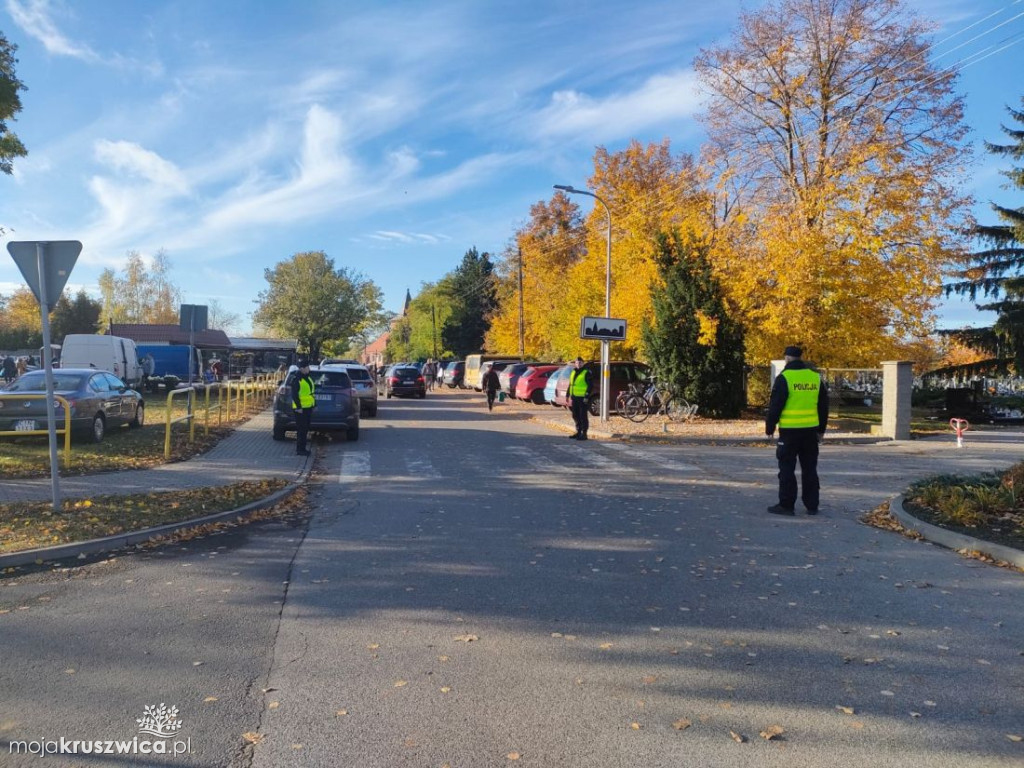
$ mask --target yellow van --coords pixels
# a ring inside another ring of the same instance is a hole
[[[469,389],[473,389],[477,391],[482,391],[482,373],[481,368],[483,363],[491,361],[503,361],[520,362],[521,358],[514,355],[497,355],[475,354],[466,356],[465,367],[465,372],[462,387]]]

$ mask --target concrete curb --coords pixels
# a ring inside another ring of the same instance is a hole
[[[904,495],[897,495],[890,503],[890,511],[904,527],[917,531],[926,540],[957,551],[965,549],[979,552],[996,560],[1005,561],[1020,569],[1024,569],[1024,551],[990,542],[947,530],[923,521],[910,514],[904,507]]]
[[[39,560],[49,562],[115,550],[147,541],[154,537],[167,535],[198,526],[239,518],[270,508],[289,496],[307,481],[313,465],[315,455],[308,461],[299,477],[284,488],[263,499],[253,502],[242,507],[206,516],[101,538],[49,547],[26,550],[0,555],[0,569],[32,564]]]

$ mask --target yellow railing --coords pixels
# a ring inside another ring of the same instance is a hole
[[[54,400],[62,404],[64,412],[64,429],[57,429],[56,434],[64,436],[64,461],[65,467],[69,467],[71,446],[70,407],[68,401],[60,395],[54,395]],[[15,436],[48,435],[50,430],[28,430],[0,431],[0,436]],[[12,394],[4,396],[0,396],[0,400],[12,400],[41,399],[45,400],[47,396],[43,394]]]
[[[194,387],[169,390],[166,405],[165,436],[164,452],[165,458],[170,458],[171,450],[171,429],[172,425],[183,421],[189,421],[189,443],[194,442],[195,424],[194,413],[187,413],[183,416],[172,419],[173,402],[173,398],[178,395],[185,394],[191,399],[196,391]]]

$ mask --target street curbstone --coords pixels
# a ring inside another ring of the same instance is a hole
[[[1024,551],[980,539],[948,530],[923,521],[910,514],[904,507],[904,496],[901,494],[894,497],[890,504],[890,511],[903,526],[917,532],[926,540],[956,551],[965,550],[979,552],[996,560],[1007,562],[1020,569],[1024,569]]]

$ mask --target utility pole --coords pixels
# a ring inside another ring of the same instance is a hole
[[[438,358],[437,345],[436,315],[435,306],[432,304],[431,309],[432,318],[433,336],[433,357],[436,362],[437,356]]]
[[[525,357],[525,337],[524,314],[523,277],[523,260],[521,246],[518,249],[518,282],[519,304],[519,355],[521,359]]]

